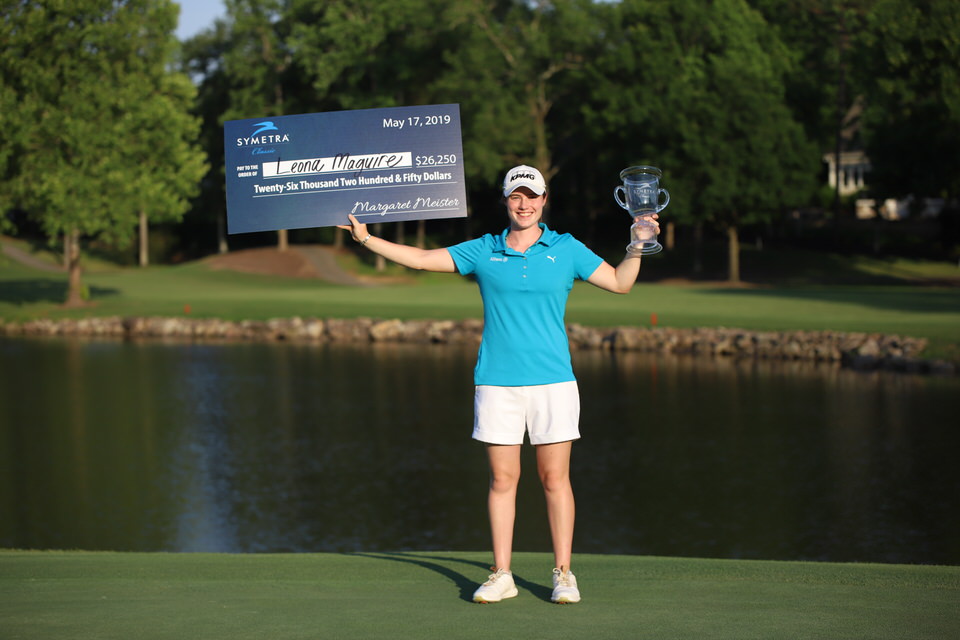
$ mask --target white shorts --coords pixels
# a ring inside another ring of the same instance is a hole
[[[522,444],[526,432],[532,445],[559,443],[579,439],[580,398],[576,381],[532,386],[509,387],[481,385],[475,388],[475,418],[472,438],[488,444],[509,445]]]

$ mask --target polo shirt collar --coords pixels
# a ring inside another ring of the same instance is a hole
[[[551,246],[555,241],[559,234],[547,227],[546,224],[541,222],[538,226],[541,228],[541,236],[533,246],[540,245],[547,247]],[[506,241],[507,236],[511,228],[507,227],[496,239],[494,249],[495,252],[504,253],[508,251],[515,252],[507,246]]]

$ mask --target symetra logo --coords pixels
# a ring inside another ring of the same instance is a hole
[[[278,127],[271,121],[264,121],[253,125],[254,129],[249,137],[237,137],[235,146],[240,147],[286,143],[290,142],[289,134],[281,133]],[[274,131],[278,133],[267,133]]]
[[[256,136],[261,133],[265,131],[279,131],[272,121],[264,121],[264,122],[257,124],[252,136]]]

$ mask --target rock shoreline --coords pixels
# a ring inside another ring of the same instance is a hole
[[[928,342],[924,339],[882,334],[822,331],[774,331],[758,332],[727,328],[707,328],[629,327],[599,328],[570,323],[567,328],[572,349],[591,349],[718,357],[833,363],[857,370],[884,370],[951,375],[959,373],[957,365],[946,361],[922,359],[920,355]],[[178,317],[105,317],[70,320],[36,319],[20,323],[0,321],[0,336],[18,337],[51,336],[127,339],[183,339],[195,341],[269,341],[360,343],[479,344],[483,322],[475,319],[457,321],[437,320],[281,318],[264,321],[233,322],[217,319]]]

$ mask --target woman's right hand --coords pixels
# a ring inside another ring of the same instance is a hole
[[[353,214],[348,214],[348,218],[350,222],[350,225],[337,225],[338,228],[345,230],[350,231],[353,239],[357,242],[361,242],[368,236],[367,225],[359,222]]]

